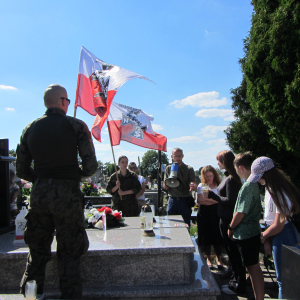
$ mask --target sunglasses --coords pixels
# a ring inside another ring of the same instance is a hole
[[[137,167],[130,167],[130,169],[137,169]]]
[[[71,100],[65,97],[61,97],[61,99],[66,99],[70,105]]]

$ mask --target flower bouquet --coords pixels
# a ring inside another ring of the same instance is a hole
[[[83,182],[83,183],[80,188],[82,192],[85,196],[98,196],[98,188],[94,183],[90,182],[91,183],[87,182]]]
[[[86,181],[85,183],[84,181],[80,188],[84,196],[104,196],[102,195],[107,194],[106,190],[101,187],[98,188],[98,186],[91,182]]]
[[[99,187],[98,190],[98,194],[99,196],[103,196],[103,195],[107,194],[106,190],[101,187]]]
[[[22,191],[21,192],[23,197],[24,195],[27,199],[27,196],[29,196],[31,192],[32,187],[31,183],[26,181],[22,179],[21,180]]]
[[[29,182],[25,180],[21,179],[21,189],[22,201],[24,201],[26,205],[27,208],[30,202],[30,196],[32,188],[32,184]]]
[[[106,224],[107,228],[112,227],[121,226],[125,226],[125,222],[124,224],[125,219],[122,217],[122,213],[116,210],[114,211],[111,209],[107,207],[103,207],[100,209],[92,208],[89,212],[85,213],[85,219],[87,223],[89,228],[96,228],[103,229],[102,218],[102,217],[105,212],[106,220]]]

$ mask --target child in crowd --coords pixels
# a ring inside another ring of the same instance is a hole
[[[255,297],[256,300],[264,300],[264,279],[262,271],[259,265],[259,255],[261,231],[259,222],[261,214],[260,190],[258,184],[246,181],[243,185],[239,192],[235,207],[232,221],[228,228],[228,236],[236,240],[242,259],[243,263],[249,272]],[[251,165],[253,161],[252,155],[249,152],[237,155],[234,161],[234,165],[237,173],[241,179],[247,180],[251,173]]]

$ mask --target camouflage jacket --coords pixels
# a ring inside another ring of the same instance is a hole
[[[122,196],[122,200],[135,199],[135,196],[140,192],[141,188],[140,181],[139,183],[138,177],[136,174],[128,170],[127,169],[127,173],[124,177],[120,172],[120,171],[121,170],[117,171],[122,191],[131,190],[135,193],[134,194],[124,195]],[[115,173],[111,175],[111,176],[106,189],[109,194],[113,195],[113,201],[115,202],[121,199],[118,193],[118,190],[113,193],[112,192],[113,187],[117,186],[116,185],[117,178],[116,173]]]
[[[172,197],[186,197],[191,196],[189,184],[192,182],[195,182],[195,174],[194,169],[190,166],[187,165],[182,162],[178,169],[177,177],[180,181],[180,185],[176,188],[171,188],[168,190],[168,194]],[[167,165],[164,180],[165,180],[170,177],[171,169],[171,165]]]
[[[97,163],[94,146],[92,141],[91,134],[86,124],[80,120],[66,115],[64,111],[58,108],[49,108],[43,116],[37,119],[24,128],[17,150],[16,168],[17,176],[23,179],[33,182],[35,178],[49,178],[68,179],[80,181],[81,176],[90,176],[97,170]],[[82,167],[78,166],[78,153],[82,160]],[[34,169],[30,166],[34,160]]]

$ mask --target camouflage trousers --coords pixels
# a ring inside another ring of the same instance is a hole
[[[56,230],[57,250],[57,264],[61,295],[62,299],[82,298],[82,287],[80,275],[80,257],[87,252],[89,244],[85,228],[83,212],[83,198],[79,188],[79,184],[71,180],[53,179],[37,179],[34,183],[30,198],[30,208],[28,214],[26,215],[27,223],[24,235],[24,239],[29,248],[29,252],[25,272],[21,281],[21,293],[24,294],[26,282],[30,280],[36,280],[38,288],[38,294],[42,294],[44,284],[46,264],[51,258],[51,246],[53,239],[55,230]]]
[[[124,195],[122,200],[121,201],[120,197],[113,197],[111,203],[113,211],[114,210],[122,211],[122,216],[125,217],[130,217],[139,216],[140,212],[140,211],[137,200],[135,197],[135,195],[129,195],[131,196],[132,197],[128,197],[129,196],[128,194],[126,198]]]

